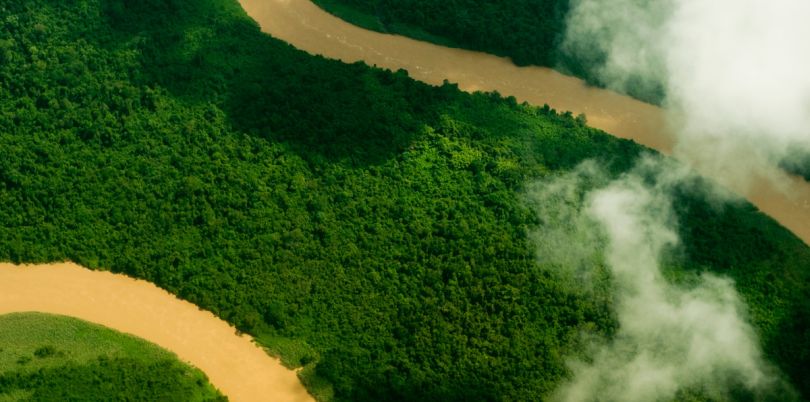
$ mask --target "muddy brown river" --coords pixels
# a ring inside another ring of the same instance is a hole
[[[313,401],[295,374],[254,344],[249,337],[238,335],[233,327],[211,314],[162,290],[147,282],[105,272],[92,271],[66,263],[21,267],[0,263],[0,313],[37,311],[76,317],[143,338],[173,352],[208,375],[210,381],[233,401]],[[465,91],[496,91],[536,105],[548,104],[553,108],[586,114],[590,125],[620,137],[628,138],[665,153],[671,152],[674,143],[668,134],[664,113],[661,109],[609,91],[586,86],[582,81],[545,68],[515,66],[509,60],[481,53],[438,46],[398,36],[376,33],[353,26],[323,11],[307,0],[240,0],[241,4],[266,32],[305,51],[348,62],[361,61],[384,68],[408,70],[411,77],[430,84],[439,85],[446,79],[457,84]],[[786,191],[778,191],[769,182],[761,180],[747,196],[748,200],[810,244],[810,184],[795,178],[789,179]]]
[[[247,13],[258,22],[262,30],[305,51],[348,62],[364,61],[368,64],[390,69],[406,69],[412,78],[438,86],[446,79],[457,84],[464,91],[496,91],[536,105],[548,104],[558,110],[585,114],[590,125],[622,138],[627,138],[667,154],[671,153],[674,143],[668,132],[664,111],[659,108],[607,90],[587,86],[580,80],[542,67],[517,67],[507,59],[478,52],[449,48],[394,35],[377,33],[357,27],[327,13],[308,0],[239,0]],[[786,177],[782,179],[787,184],[782,192],[768,181],[760,180],[744,195],[755,205],[810,245],[810,184],[799,179]]]
[[[175,353],[178,357],[203,371],[209,378],[210,382],[232,401],[258,402],[263,401],[314,402],[298,379],[296,373],[283,367],[279,361],[254,344],[250,337],[237,334],[235,329],[224,321],[188,302],[182,300],[148,282],[106,272],[93,271],[68,263],[21,266],[0,263],[0,314],[33,311],[70,316],[92,322],[145,339]]]

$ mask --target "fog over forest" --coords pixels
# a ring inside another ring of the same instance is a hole
[[[605,56],[604,63],[596,68],[602,81],[619,91],[662,88],[666,94],[663,104],[676,137],[675,157],[742,194],[752,190],[753,182],[763,179],[778,183],[786,178],[779,164],[810,144],[810,54],[806,40],[810,35],[810,3],[796,0],[763,1],[627,0],[614,1],[574,0],[569,16],[564,51],[574,54],[596,50]],[[661,274],[661,257],[678,244],[677,225],[671,210],[673,187],[694,180],[691,171],[647,157],[633,170],[614,181],[580,196],[572,222],[588,222],[602,229],[606,264],[617,292],[616,299],[619,327],[612,341],[594,340],[594,361],[569,363],[575,379],[559,388],[558,398],[566,401],[599,400],[626,401],[670,400],[686,389],[702,389],[706,395],[723,401],[731,389],[745,388],[755,397],[769,388],[782,387],[772,367],[763,360],[756,335],[748,323],[746,310],[730,279],[706,273],[686,286],[671,284]],[[558,177],[547,189],[558,191],[581,182],[583,174],[594,178],[596,166],[586,164],[567,176]],[[726,190],[702,188],[708,195],[734,198]],[[568,234],[583,230],[586,226],[569,228]],[[791,399],[790,391],[780,390],[784,398]]]
[[[749,190],[752,179],[758,176],[774,180],[783,179],[776,165],[799,149],[810,149],[810,74],[810,46],[806,40],[810,35],[810,3],[800,0],[699,1],[695,0],[622,0],[607,2],[599,0],[575,0],[568,18],[567,35],[563,45],[566,51],[575,53],[596,48],[606,54],[605,63],[597,68],[603,81],[620,91],[631,85],[646,87],[662,86],[666,94],[664,104],[677,137],[676,156],[699,166],[712,177],[740,191]]]

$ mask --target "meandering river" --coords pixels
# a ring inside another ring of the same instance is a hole
[[[507,59],[478,52],[444,47],[399,36],[373,32],[350,24],[324,11],[308,0],[239,0],[247,13],[258,22],[262,30],[305,51],[348,62],[364,61],[368,64],[390,69],[406,69],[411,77],[430,84],[439,85],[446,79],[457,84],[464,91],[496,91],[536,105],[548,104],[558,110],[585,114],[590,125],[617,136],[630,139],[667,154],[672,153],[673,141],[668,131],[664,112],[659,108],[611,91],[587,86],[580,80],[542,67],[517,67]],[[810,244],[810,184],[800,179],[784,176],[781,191],[768,180],[758,180],[745,195],[754,205]]]
[[[73,264],[65,263],[21,267],[9,264],[0,264],[0,314],[25,311],[37,311],[76,317],[141,337],[175,353],[207,374],[212,384],[234,401],[313,401],[294,373],[283,367],[278,360],[269,356],[246,336],[238,335],[233,327],[213,315],[160,289],[148,282],[106,272],[88,270]],[[582,81],[545,68],[514,66],[509,60],[481,53],[438,46],[401,37],[368,31],[349,24],[321,10],[308,0],[239,0],[249,15],[257,21],[264,31],[305,51],[348,62],[360,61],[390,69],[406,69],[413,78],[439,86],[446,78],[466,91],[496,91],[536,105],[548,104],[557,109],[587,114],[589,124],[620,137],[629,138],[665,153],[671,153],[673,142],[667,133],[665,117],[661,109],[609,91],[586,86]],[[810,185],[802,180],[788,179],[787,191],[779,192],[769,182],[761,180],[747,196],[754,204],[810,244]]]
[[[0,263],[0,314],[31,311],[43,312],[75,317],[140,337],[175,353],[178,357],[203,371],[209,378],[210,382],[234,402],[249,401],[310,402],[314,400],[299,381],[295,372],[287,369],[276,359],[254,344],[250,337],[237,334],[235,328],[210,313],[163,290],[148,282],[106,272],[89,270],[70,263],[24,266]]]

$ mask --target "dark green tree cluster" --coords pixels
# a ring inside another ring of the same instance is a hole
[[[596,158],[615,174],[629,168],[642,147],[588,128],[568,113],[526,106],[495,94],[464,94],[451,84],[435,88],[411,80],[404,71],[392,72],[310,56],[263,34],[233,0],[0,0],[0,207],[0,260],[33,262],[69,259],[94,268],[110,269],[147,279],[211,311],[260,338],[289,361],[293,353],[282,347],[292,341],[301,346],[294,363],[308,364],[308,373],[333,385],[336,400],[540,400],[566,376],[565,358],[578,354],[581,329],[609,335],[615,325],[610,304],[560,283],[551,267],[540,266],[525,233],[540,224],[519,196],[525,182],[570,169],[586,158]],[[725,272],[745,284],[741,288],[769,353],[796,383],[806,377],[810,345],[795,317],[806,320],[810,249],[748,204],[719,209],[687,193],[682,216],[688,239],[677,267]]]
[[[797,145],[793,149],[793,151],[788,153],[788,156],[781,161],[780,165],[785,171],[803,177],[805,180],[810,182],[810,149]]]
[[[476,50],[510,58],[516,65],[536,65],[554,68],[560,71],[583,79],[589,84],[602,87],[608,84],[599,74],[599,68],[604,65],[607,55],[599,46],[573,51],[562,46],[565,39],[568,13],[571,7],[571,0],[323,0],[312,0],[325,10],[351,23],[373,30],[402,35],[447,46]],[[623,89],[629,95],[649,103],[660,104],[665,96],[665,90],[661,84],[648,82],[640,77],[629,77]]]
[[[21,401],[30,402],[77,401],[89,402],[130,401],[185,401],[206,384],[204,377],[190,380],[187,368],[174,361],[167,360],[148,363],[131,358],[120,358],[110,359],[102,357],[94,361],[83,364],[73,363],[61,366],[44,368],[31,372],[14,372],[0,374],[0,395],[22,395]],[[223,402],[227,400],[224,396],[212,395],[202,401]]]
[[[557,49],[565,34],[565,21],[570,5],[570,0],[403,0],[313,0],[316,4],[340,17],[369,29],[406,35],[443,44],[477,50],[511,58],[518,65],[556,66],[559,58]]]

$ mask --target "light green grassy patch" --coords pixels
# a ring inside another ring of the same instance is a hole
[[[266,348],[271,355],[278,356],[285,367],[292,369],[296,369],[317,361],[319,356],[316,350],[306,342],[300,339],[295,339],[278,336],[273,336],[266,335],[256,338],[257,342]]]
[[[146,361],[176,358],[173,354],[133,336],[120,333],[110,329],[74,318],[38,313],[17,313],[0,316],[0,372],[23,369],[34,370],[39,368],[59,366],[67,362],[84,363],[104,356],[112,358],[127,357]]]
[[[202,372],[177,360],[175,355],[141,339],[74,318],[38,313],[15,313],[0,316],[0,401],[81,400],[133,400],[157,398],[163,400],[207,401],[224,399],[209,383]]]

